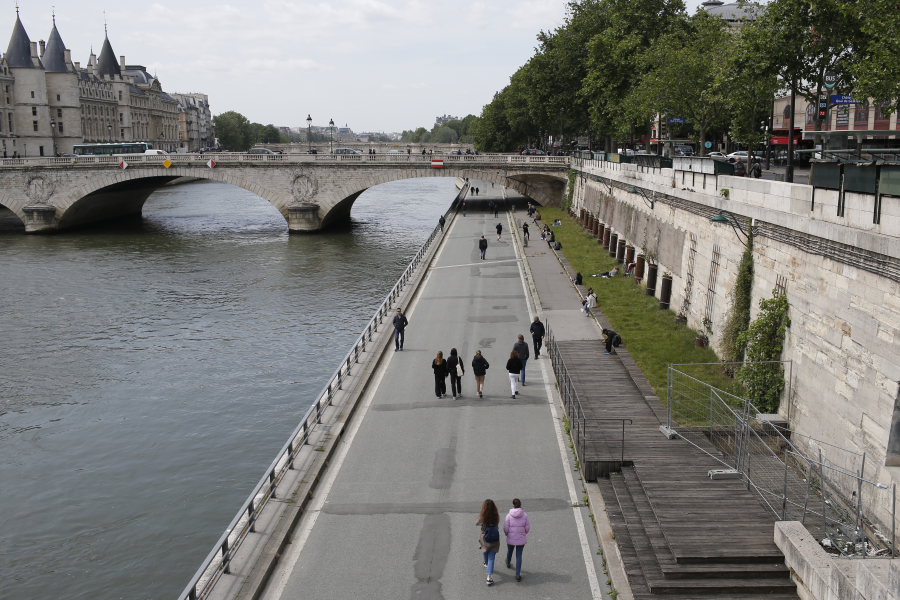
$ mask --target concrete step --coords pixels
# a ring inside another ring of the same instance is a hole
[[[714,563],[710,564],[689,565],[663,566],[663,574],[666,579],[704,578],[764,578],[768,579],[783,578],[788,579],[790,575],[789,569],[783,564],[747,564]]]

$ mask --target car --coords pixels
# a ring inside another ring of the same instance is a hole
[[[675,145],[674,150],[675,156],[683,156],[688,157],[693,156],[694,152],[692,146],[682,145]]]
[[[451,155],[461,155],[465,154],[465,152],[460,150],[453,150],[448,153]]]
[[[249,154],[258,154],[273,155],[276,153],[266,148],[260,148],[262,147],[259,148],[251,148],[249,152]]]
[[[144,154],[147,155],[167,155],[168,153],[162,150],[156,149],[147,149],[149,150],[145,150]]]
[[[351,155],[362,154],[362,151],[350,148],[338,148],[333,150],[333,154]]]
[[[721,152],[714,151],[713,152],[709,152],[706,156],[715,160],[728,161],[727,156]]]
[[[528,155],[543,156],[547,154],[542,150],[538,149],[531,148],[533,149],[527,149],[523,150],[521,154],[524,155]]]
[[[741,158],[743,163],[747,163],[748,153],[747,151],[737,151],[730,154],[726,155],[727,160],[732,163],[736,162],[737,158]]]

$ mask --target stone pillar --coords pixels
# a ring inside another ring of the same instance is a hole
[[[321,219],[319,215],[319,205],[311,203],[299,203],[288,206],[289,219],[288,217],[289,229],[290,233],[309,233],[321,230]]]
[[[25,221],[26,233],[37,233],[57,230],[56,216],[56,207],[44,204],[37,204],[23,207],[25,215]]]

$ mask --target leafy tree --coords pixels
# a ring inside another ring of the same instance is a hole
[[[217,137],[224,149],[232,151],[238,151],[243,152],[249,150],[255,139],[254,133],[248,120],[241,114],[234,111],[229,111],[213,117]]]
[[[748,329],[738,337],[738,342],[746,347],[746,363],[738,372],[738,378],[747,390],[749,397],[760,411],[766,413],[773,413],[777,411],[785,384],[783,364],[780,362],[783,350],[786,328],[790,326],[789,305],[785,294],[778,294],[773,291],[773,299],[760,299],[760,310],[756,320],[751,323]]]
[[[749,327],[751,319],[752,290],[754,275],[753,246],[752,228],[746,247],[741,259],[735,284],[731,294],[732,303],[725,322],[720,340],[720,351],[724,362],[743,362],[747,340],[740,337]]]
[[[514,150],[516,143],[512,130],[506,115],[506,101],[505,94],[508,88],[504,88],[504,90],[495,94],[494,99],[484,107],[474,134],[475,145],[479,150],[487,152],[501,152]]]
[[[896,0],[861,0],[845,4],[845,11],[850,12],[850,18],[859,23],[863,41],[858,52],[859,59],[849,66],[849,70],[854,78],[854,93],[861,98],[869,98],[885,100],[890,99],[886,112],[894,112],[897,108],[897,102],[900,97],[900,21],[900,8]]]
[[[278,128],[276,128],[272,123],[261,128],[258,134],[257,142],[266,144],[271,143],[281,143],[283,137]]]

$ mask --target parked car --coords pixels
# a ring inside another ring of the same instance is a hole
[[[350,148],[338,148],[333,150],[333,154],[352,155],[358,154],[362,154],[363,151]]]
[[[737,151],[730,154],[726,155],[728,162],[735,163],[739,156],[745,164],[747,163],[748,153],[747,151]]]
[[[707,157],[712,158],[715,160],[727,161],[728,157],[724,154],[721,152],[715,151],[707,153]]]

